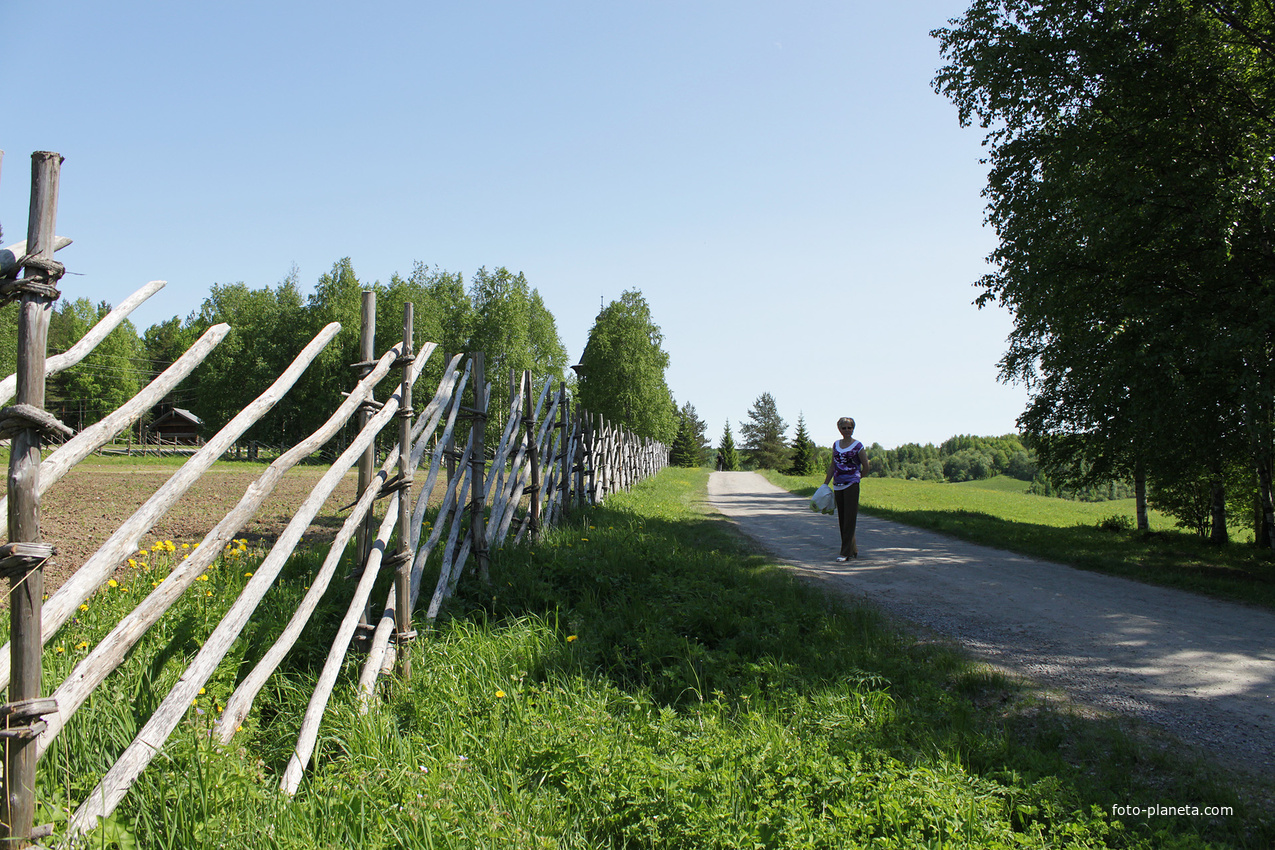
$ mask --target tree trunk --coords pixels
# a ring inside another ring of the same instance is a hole
[[[1220,473],[1216,473],[1210,482],[1211,492],[1211,524],[1210,543],[1217,544],[1226,544],[1229,540],[1226,523],[1225,486]]]
[[[1258,465],[1259,485],[1259,497],[1264,520],[1263,527],[1265,533],[1266,545],[1275,552],[1275,501],[1272,497],[1272,478],[1269,457],[1265,457]]]
[[[1135,466],[1134,479],[1136,510],[1136,520],[1137,530],[1145,532],[1149,530],[1149,525],[1146,492],[1146,473],[1142,462],[1138,461]]]

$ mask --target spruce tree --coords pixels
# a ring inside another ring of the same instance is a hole
[[[739,471],[739,459],[730,425],[727,419],[721,441],[719,455],[721,459],[721,467],[723,471]]]
[[[804,413],[799,413],[796,434],[793,441],[791,475],[807,475],[815,471],[816,467],[815,458],[815,448],[813,443],[810,439],[804,421]]]
[[[700,463],[700,455],[695,440],[693,423],[683,414],[680,418],[678,430],[670,451],[670,463],[676,466],[685,467],[698,467]]]
[[[764,393],[758,397],[749,413],[749,421],[741,424],[741,432],[744,437],[744,447],[752,464],[760,468],[779,470],[785,468],[789,449],[783,436],[787,426],[778,413],[775,401],[769,393]]]

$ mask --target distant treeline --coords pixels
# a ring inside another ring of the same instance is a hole
[[[886,449],[876,442],[867,449],[870,462],[870,477],[884,477],[956,483],[1004,475],[1030,483],[1028,493],[1087,501],[1098,501],[1132,497],[1132,486],[1124,482],[1113,482],[1097,487],[1071,488],[1056,486],[1040,469],[1034,451],[1025,445],[1019,435],[1009,434],[999,437],[953,436],[939,445],[910,443],[891,449]]]
[[[199,309],[183,319],[176,316],[139,332],[126,320],[85,361],[50,380],[46,406],[77,431],[105,416],[171,364],[209,327],[222,321],[231,324],[231,334],[164,402],[164,406],[189,410],[201,419],[204,434],[214,433],[275,380],[304,346],[326,324],[339,320],[343,329],[282,402],[250,429],[245,438],[274,446],[290,446],[325,420],[355,381],[362,291],[377,292],[376,352],[382,352],[402,339],[404,302],[414,302],[415,350],[430,340],[442,349],[427,361],[418,386],[431,389],[442,375],[442,352],[484,351],[494,410],[503,412],[508,405],[510,369],[568,381],[568,359],[552,314],[524,276],[504,269],[480,269],[470,277],[418,263],[407,278],[394,274],[388,283],[360,281],[347,257],[319,277],[312,292],[304,296],[295,270],[276,286],[253,289],[243,283],[213,284]],[[81,299],[59,302],[50,323],[49,348],[52,354],[72,346],[110,307]],[[0,311],[0,372],[10,374],[16,361],[16,310]],[[386,379],[376,393],[382,399],[398,385]],[[350,435],[337,436],[338,445]]]

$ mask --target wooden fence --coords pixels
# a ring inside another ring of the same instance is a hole
[[[31,218],[26,241],[0,251],[0,304],[14,300],[20,309],[18,371],[0,384],[0,405],[16,394],[16,403],[0,411],[0,437],[12,436],[7,495],[9,542],[0,547],[0,570],[10,577],[11,640],[0,652],[0,687],[8,685],[10,701],[0,707],[5,749],[2,830],[12,847],[28,846],[51,831],[34,825],[35,764],[76,711],[254,516],[287,470],[325,445],[355,416],[359,434],[321,477],[172,690],[70,819],[64,841],[71,842],[109,816],[165,742],[251,618],[305,532],[348,470],[359,465],[361,490],[289,623],[230,698],[214,731],[224,743],[232,739],[260,690],[294,644],[326,591],[347,546],[354,540],[362,571],[313,694],[280,787],[293,794],[313,753],[319,725],[347,653],[361,632],[367,649],[359,682],[365,711],[382,674],[409,675],[410,654],[398,650],[432,625],[467,567],[486,581],[489,553],[508,540],[521,540],[580,504],[593,503],[660,470],[667,462],[667,448],[572,407],[564,385],[517,375],[498,445],[485,446],[489,391],[482,353],[452,356],[445,364],[443,378],[419,411],[413,409],[414,385],[435,344],[413,351],[413,308],[406,304],[402,341],[375,357],[375,295],[365,293],[358,382],[326,422],[308,437],[280,454],[182,562],[44,698],[41,677],[41,647],[135,550],[154,524],[248,429],[277,404],[341,328],[335,323],[321,330],[271,386],[205,443],[45,601],[41,566],[55,551],[39,532],[39,497],[78,462],[132,426],[207,357],[231,329],[223,323],[210,328],[187,352],[128,403],[77,435],[43,411],[44,379],[78,362],[137,306],[165,284],[153,281],[110,313],[78,344],[61,357],[45,358],[48,321],[62,269],[51,256],[70,241],[54,237],[60,155],[33,154]],[[373,468],[374,441],[394,421],[398,421],[397,443],[378,470]],[[435,552],[440,573],[424,610],[416,614],[427,562]],[[441,475],[447,482],[435,521],[424,535],[426,510]],[[383,571],[394,571],[394,585],[384,602],[374,605],[370,595]],[[372,391],[394,371],[398,388],[386,402],[376,403]],[[53,434],[63,443],[42,461],[40,448]],[[384,516],[376,523],[372,508],[386,495]],[[417,472],[429,461],[419,486]]]

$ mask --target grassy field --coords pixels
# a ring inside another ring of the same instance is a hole
[[[1004,479],[954,484],[870,477],[861,486],[861,509],[867,514],[937,531],[968,540],[1083,568],[1244,602],[1275,608],[1275,560],[1268,551],[1259,550],[1249,543],[1236,542],[1223,546],[1213,545],[1195,535],[1174,529],[1171,518],[1151,512],[1152,534],[1132,531],[1133,499],[1088,503],[1026,494]],[[797,495],[809,496],[823,480],[823,474],[799,477],[765,471],[767,479]]]
[[[1111,721],[1066,710],[938,644],[910,639],[873,610],[844,607],[770,564],[704,505],[706,472],[670,469],[547,533],[541,541],[497,553],[490,589],[467,581],[437,630],[412,644],[414,677],[388,685],[370,713],[360,715],[352,686],[339,689],[305,782],[294,800],[275,792],[339,607],[335,591],[324,614],[270,684],[231,749],[212,747],[206,732],[240,674],[268,646],[307,584],[316,556],[296,558],[167,748],[88,846],[106,848],[686,848],[825,848],[1268,847],[1275,839],[1275,826],[1261,793],[1184,756],[1169,742]],[[38,822],[61,822],[131,738],[246,580],[257,554],[234,549],[182,601],[73,720],[40,765]],[[45,649],[49,681],[58,681],[180,554],[160,547],[139,558],[136,574],[101,591]],[[1113,806],[1169,804],[1200,807],[1198,815],[1115,816]]]

